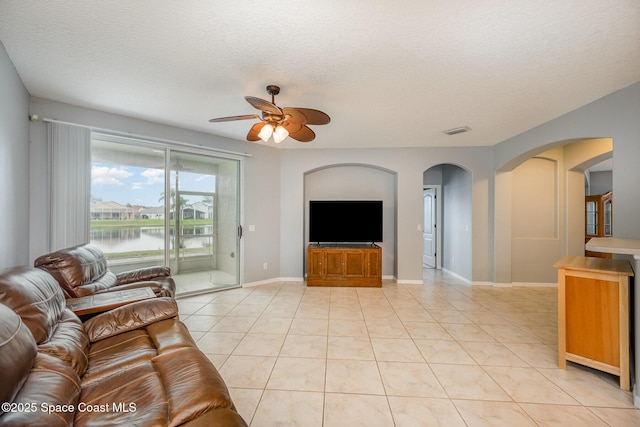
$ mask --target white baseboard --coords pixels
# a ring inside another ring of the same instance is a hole
[[[421,285],[425,283],[424,282],[423,280],[417,280],[399,279],[395,279],[396,283],[401,284],[414,284],[412,285],[419,284]]]
[[[536,282],[513,282],[512,284],[513,286],[526,287],[552,287],[550,288],[556,287],[557,289],[558,284],[556,283]]]
[[[501,284],[492,282],[482,281],[472,281],[471,285],[474,286],[483,286],[498,287],[503,284]],[[511,286],[511,284],[506,284],[509,286]]]
[[[506,283],[502,282],[482,282],[476,281],[471,283],[474,286],[489,286],[498,288],[499,287],[549,287],[554,288],[552,287],[557,287],[557,283],[535,282],[510,282]]]
[[[557,283],[535,282],[522,282],[500,283],[484,281],[472,281],[446,269],[442,271],[469,285],[474,286],[509,287],[544,287],[557,288]],[[249,288],[279,282],[303,282],[306,280],[301,277],[278,277],[259,281],[243,283],[243,287]],[[420,285],[424,284],[424,280],[398,279],[393,276],[383,276],[382,280],[392,280],[399,284],[403,284]]]
[[[459,280],[463,281],[466,284],[471,285],[472,283],[470,280],[462,276],[457,273],[451,271],[445,268],[443,268],[442,271],[454,277]]]
[[[304,282],[304,278],[296,277],[279,277],[277,278],[273,278],[259,281],[251,282],[247,282],[243,284],[243,287],[254,287],[273,283],[280,282]]]

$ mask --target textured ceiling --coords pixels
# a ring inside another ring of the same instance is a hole
[[[230,1],[226,0],[146,1],[62,0],[58,1],[0,0],[0,38],[31,96],[40,97],[243,140],[253,121],[209,123],[211,117],[256,113],[242,98],[246,95],[269,99],[264,86],[273,83],[283,88],[276,100],[277,105],[322,109],[332,117],[330,125],[313,127],[318,137],[308,145],[286,140],[282,148],[474,146],[490,146],[640,80],[640,0],[418,0],[382,1],[330,0]],[[473,131],[453,136],[444,135],[443,130],[465,125]]]

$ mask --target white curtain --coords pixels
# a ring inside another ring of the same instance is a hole
[[[87,128],[57,123],[48,123],[49,158],[51,162],[50,168],[50,247],[52,251],[89,242],[89,209],[91,178],[90,171],[91,167],[90,144],[91,131]]]

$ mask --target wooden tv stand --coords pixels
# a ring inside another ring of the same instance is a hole
[[[374,244],[335,245],[321,244],[309,244],[307,251],[307,286],[362,287],[382,287],[382,265],[381,248]]]

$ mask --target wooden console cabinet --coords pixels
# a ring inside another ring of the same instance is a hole
[[[362,245],[346,245],[342,246],[310,244],[307,250],[307,286],[370,287],[382,287],[382,255],[380,246],[370,244]]]
[[[619,376],[620,387],[625,390],[630,390],[630,380],[629,277],[633,275],[633,269],[628,261],[589,257],[568,256],[553,264],[558,270],[558,364],[560,369],[565,369],[567,360]]]

